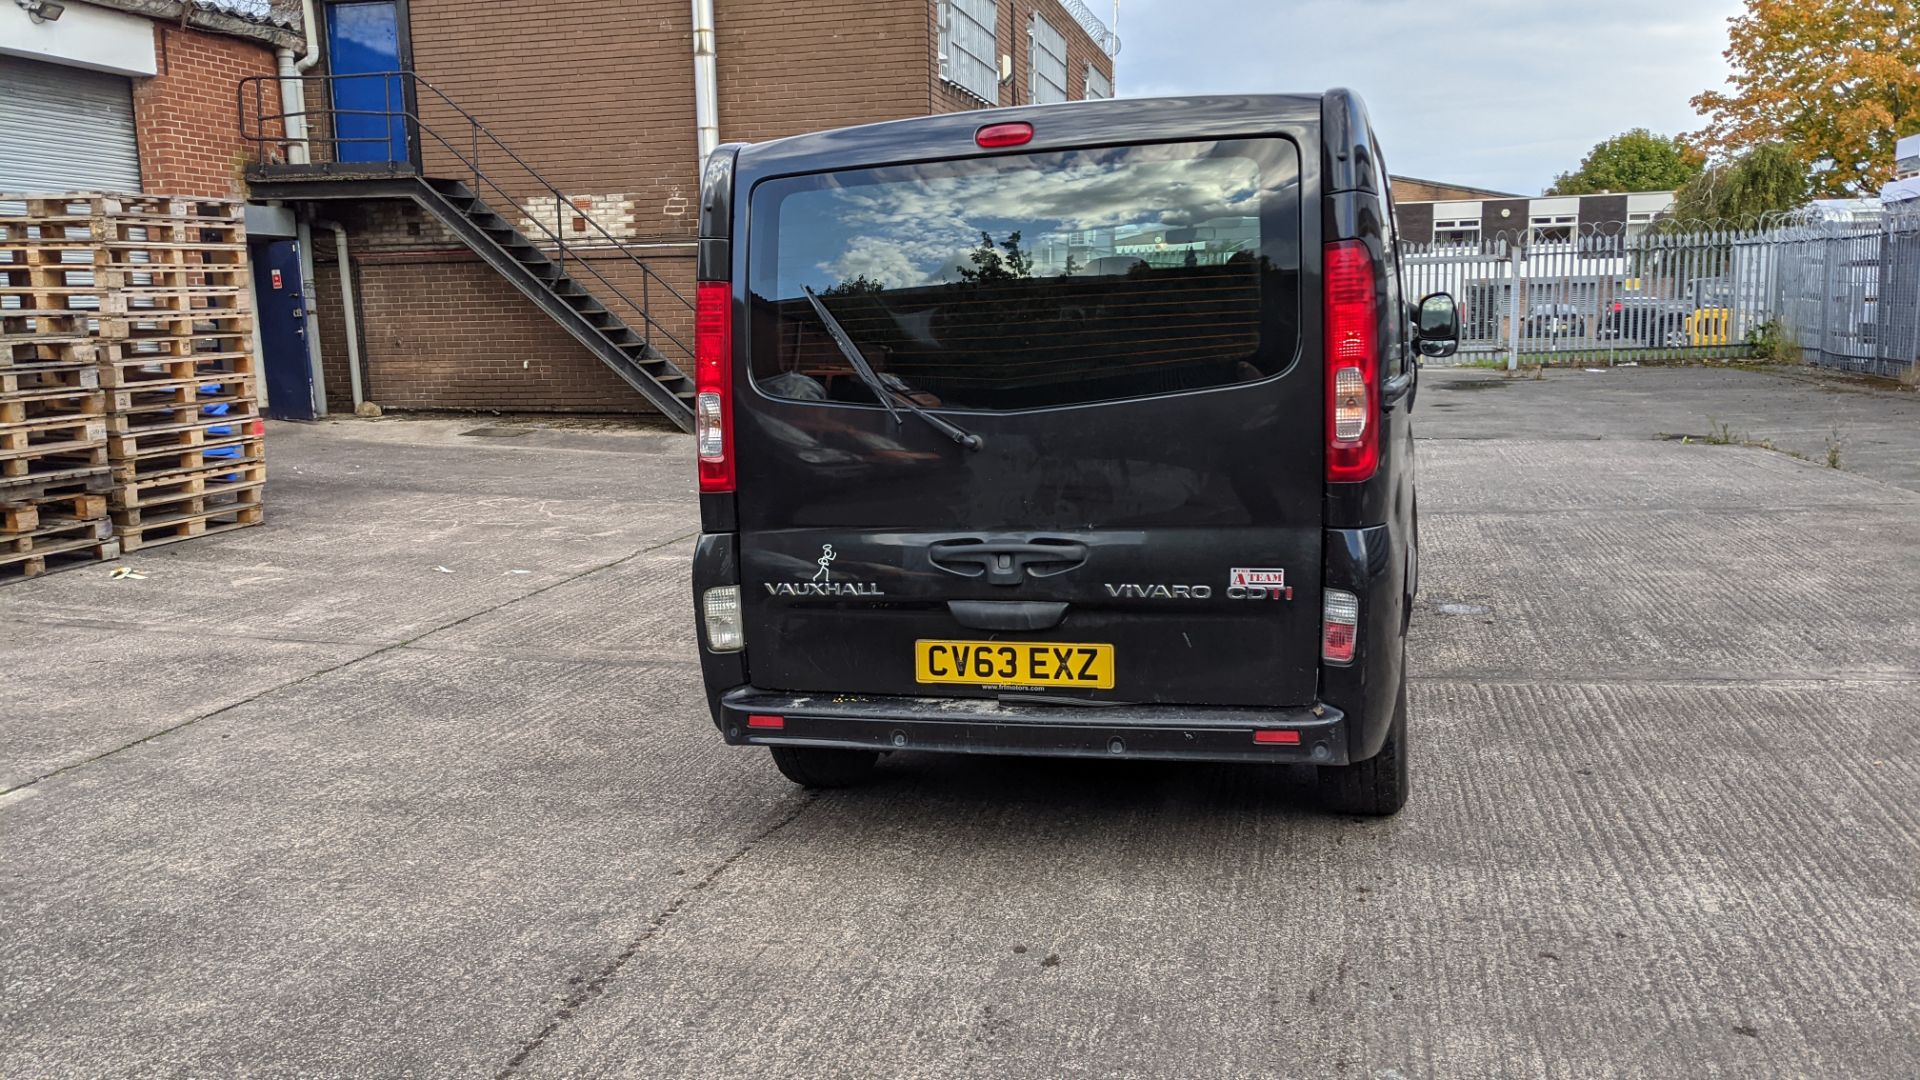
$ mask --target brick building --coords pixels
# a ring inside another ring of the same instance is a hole
[[[253,193],[293,206],[311,229],[318,359],[314,395],[323,412],[352,409],[356,376],[362,397],[387,408],[453,408],[516,411],[668,412],[678,403],[656,392],[689,364],[692,294],[701,147],[696,91],[699,0],[579,0],[557,18],[552,7],[497,0],[318,0],[314,59],[289,109],[271,91],[244,121],[253,154]],[[1078,0],[712,0],[713,103],[719,141],[757,141],[814,130],[964,109],[1112,95],[1111,34]],[[277,113],[298,111],[284,139],[269,131]]]

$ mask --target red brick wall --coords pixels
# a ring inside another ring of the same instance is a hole
[[[819,0],[799,6],[788,0],[725,0],[716,15],[721,141],[758,141],[826,129],[928,114],[932,109],[926,57],[932,29],[926,0]],[[691,94],[691,59],[685,65],[684,94]]]
[[[650,413],[651,405],[510,284],[465,247],[455,247],[435,220],[409,203],[379,202],[331,208],[349,232],[366,397],[386,408],[495,410],[510,412]],[[317,310],[330,411],[351,410],[342,292],[331,230],[314,230]],[[637,277],[624,257],[591,256],[594,267],[627,296],[642,297]],[[691,296],[693,260],[690,254],[653,260],[654,270],[685,295]],[[655,313],[677,337],[690,344],[690,316],[661,298],[658,284],[653,285]],[[626,314],[618,298],[606,297],[608,308]],[[601,284],[576,267],[575,276],[594,286]],[[673,354],[672,342],[660,340],[663,351]]]
[[[244,194],[241,168],[252,148],[239,137],[235,88],[245,76],[274,74],[274,49],[264,43],[155,22],[157,75],[133,80],[133,101],[142,180],[145,190],[158,194],[226,197]]]

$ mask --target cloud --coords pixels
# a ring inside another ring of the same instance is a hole
[[[1122,0],[1117,89],[1124,97],[1175,94],[1319,91],[1348,85],[1364,96],[1393,172],[1528,194],[1537,193],[1603,139],[1636,126],[1672,134],[1702,126],[1687,102],[1693,95],[1724,83],[1727,19],[1743,8],[1739,0],[1619,0],[1603,5],[1544,0]]]
[[[901,167],[913,182],[824,188],[789,196],[782,206],[783,242],[811,247],[819,260],[814,266],[840,282],[861,276],[901,289],[952,278],[955,266],[965,266],[984,229],[1003,242],[1011,230],[1021,231],[1025,250],[1041,259],[1040,273],[1060,272],[1047,260],[1044,239],[1116,226],[1174,228],[1255,215],[1262,190],[1293,183],[1298,173],[1290,165],[1271,164],[1264,170],[1250,158],[1231,154],[1196,160],[1188,149],[1144,148],[1123,163],[1114,152],[1070,154],[1062,165],[1049,158],[1031,167],[957,174],[944,166]],[[833,222],[833,229],[802,239],[789,224]],[[1066,247],[1054,251],[1064,261]]]

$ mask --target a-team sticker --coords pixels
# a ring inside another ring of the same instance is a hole
[[[1292,599],[1292,590],[1286,583],[1285,568],[1249,568],[1235,567],[1230,569],[1227,596],[1232,599]]]

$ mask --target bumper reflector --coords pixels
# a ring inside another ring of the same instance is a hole
[[[737,584],[708,589],[703,595],[703,612],[708,649],[715,652],[732,652],[744,647],[744,630],[741,617],[740,593]]]
[[[1255,730],[1253,734],[1253,741],[1257,744],[1284,745],[1299,745],[1301,741],[1301,732],[1293,730]]]
[[[1349,663],[1354,659],[1357,641],[1357,627],[1360,602],[1354,593],[1333,589],[1325,589],[1323,595],[1323,632],[1322,655],[1323,661],[1342,664]]]
[[[748,717],[747,726],[751,729],[775,730],[784,729],[784,717],[775,715],[753,714]]]

